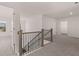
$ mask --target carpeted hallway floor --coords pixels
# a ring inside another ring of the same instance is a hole
[[[29,54],[29,56],[79,56],[79,39],[77,38],[70,37],[65,35],[56,35],[58,36],[54,36],[54,42],[52,43],[50,43],[46,45],[42,48],[38,50],[33,53]]]
[[[0,35],[0,56],[13,56],[14,54],[14,52],[11,46],[12,44],[12,42],[10,41],[12,41],[10,36],[1,37]]]

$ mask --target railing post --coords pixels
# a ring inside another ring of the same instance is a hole
[[[42,32],[42,38],[41,45],[43,48],[44,44],[44,29],[42,29],[41,34]]]
[[[29,52],[29,41],[28,43],[28,54]]]
[[[51,42],[53,42],[53,29],[51,29],[50,36],[51,36],[50,39],[51,37]]]
[[[18,32],[19,36],[19,55],[21,56],[23,52],[22,45],[22,30],[21,30]]]

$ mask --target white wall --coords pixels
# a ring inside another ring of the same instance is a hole
[[[12,33],[12,22],[13,18],[12,20],[13,16],[13,9],[6,7],[0,5],[0,20],[6,21],[6,32],[0,32],[0,36],[10,36]]]
[[[75,17],[71,17],[65,20],[68,20],[68,33],[70,36],[77,37],[79,38],[79,25],[78,27],[79,23],[79,16],[73,16]]]
[[[5,21],[6,23],[6,32],[0,32],[0,39],[1,37],[0,41],[4,40],[3,41],[3,43],[6,43],[3,45],[1,46],[5,47],[6,46],[5,50],[7,50],[8,52],[7,48],[9,48],[9,50],[11,46],[12,49],[12,42],[13,44],[12,40],[13,41],[12,37],[13,33],[12,35],[13,31],[13,10],[14,9],[10,8],[0,5],[0,19],[1,21]],[[6,45],[7,42],[9,43],[7,44]],[[9,51],[9,53],[10,52],[12,51]],[[2,39],[3,37],[4,39]],[[7,40],[7,41],[6,42],[6,40]]]
[[[59,36],[61,32],[60,27],[60,20],[58,18],[56,21],[56,34],[58,35],[59,33]]]
[[[21,26],[24,32],[28,32],[37,31],[41,31],[42,27],[42,16],[40,15],[32,15],[34,16],[25,17],[21,17],[21,22],[22,26]]]
[[[42,28],[47,29],[51,29],[52,27],[54,31],[53,31],[55,35],[56,33],[56,19],[46,16],[38,15],[32,15],[34,16],[25,17],[21,17],[21,26],[24,32],[38,31],[41,31]]]
[[[20,31],[20,15],[17,10],[14,10],[13,21],[13,48],[16,54],[19,55],[20,47],[20,43],[21,45],[20,41],[18,31]]]
[[[56,19],[46,16],[43,16],[43,23],[42,21],[43,25],[44,30],[45,29],[49,29],[53,28],[53,33],[56,34]]]
[[[70,36],[79,38],[79,16],[75,16],[71,17],[73,16],[70,17],[61,19],[60,21],[59,19],[59,23],[62,21],[67,21],[68,23],[68,33],[66,33]],[[61,28],[57,29],[60,30],[60,29]],[[59,25],[59,24],[58,23],[58,25]],[[57,30],[57,32],[58,32],[58,31]],[[59,30],[59,32],[60,32],[60,31]]]

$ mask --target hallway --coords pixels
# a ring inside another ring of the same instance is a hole
[[[43,39],[45,39],[44,34],[43,28],[44,29],[48,30],[50,29],[54,29],[50,31],[52,32],[48,34],[46,34],[46,37],[48,40],[49,34],[52,42],[52,35],[57,35],[55,36],[54,37],[54,42],[50,43],[47,41],[46,40],[44,44],[46,44],[45,46],[39,49],[33,53],[28,55],[33,56],[70,56],[74,55],[72,56],[78,55],[79,57],[79,30],[79,26],[76,25],[79,25],[79,3],[77,2],[39,2],[41,3],[37,2],[0,2],[0,21],[4,21],[3,24],[5,24],[5,26],[0,25],[2,30],[2,27],[3,29],[4,27],[6,31],[5,31],[1,33],[0,31],[0,56],[6,55],[7,56],[13,56],[15,52],[17,56],[20,55],[18,56],[22,55],[22,53],[29,51],[29,47],[31,47],[30,50],[35,49],[38,47],[39,47],[43,46]],[[40,33],[33,35],[35,34],[31,34],[31,36],[26,34],[27,35],[21,34],[23,33],[32,32],[36,32],[41,31],[41,34],[38,34]],[[31,43],[29,44],[30,40],[31,42],[33,38],[34,39],[33,42],[34,40],[33,44]],[[40,44],[37,43],[39,42],[38,38],[39,39],[42,38],[42,39],[41,41],[40,39]],[[73,37],[70,37],[64,34],[67,34],[71,36]],[[78,38],[72,38],[74,37],[78,37]],[[12,34],[12,38],[10,37]],[[34,41],[37,40],[38,42]],[[60,34],[63,33],[63,35]],[[31,44],[32,46],[32,47],[30,46]],[[34,36],[35,38],[32,37]],[[11,48],[14,47],[13,49]],[[2,24],[2,22],[0,23]],[[36,45],[38,44],[38,46]],[[25,46],[26,44],[26,48]],[[2,37],[3,36],[5,37]]]
[[[33,53],[28,56],[79,56],[79,39],[78,38],[74,38],[64,35],[59,35],[54,37],[54,42],[47,45]]]

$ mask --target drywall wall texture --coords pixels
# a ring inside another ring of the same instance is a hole
[[[57,20],[57,24],[56,22],[57,26],[56,27],[57,29],[57,34],[67,34],[68,32],[68,21],[64,20]]]
[[[20,42],[18,31],[20,31],[20,15],[17,10],[14,10],[13,21],[13,40],[14,50],[17,55],[19,55],[19,49],[20,45],[18,44],[20,43],[19,40]]]
[[[56,19],[46,16],[38,15],[34,15],[32,16],[27,17],[23,17],[19,18],[21,19],[21,27],[24,32],[36,31],[40,31],[43,27],[45,29],[49,29],[53,28],[53,31],[55,35],[56,33]]]
[[[49,29],[53,28],[53,34],[56,35],[56,19],[46,16],[43,16],[42,20],[42,22],[43,20],[42,25],[44,29]]]
[[[21,18],[21,26],[24,32],[28,32],[37,31],[41,31],[42,27],[42,16],[40,15],[35,15],[27,17],[23,17],[21,16],[20,20]]]
[[[12,38],[13,37],[12,35],[13,35],[13,9],[12,8],[10,8],[0,5],[0,21],[5,21],[6,22],[6,32],[0,32],[0,37],[1,38],[0,41],[5,40],[3,42],[4,45],[1,46],[4,47],[6,46],[6,48],[3,48],[4,49],[4,51],[2,50],[2,54],[5,51],[5,52],[8,51],[7,48],[9,48],[9,50],[11,50],[9,47],[11,47],[12,48],[12,45],[13,45],[13,39]],[[8,43],[5,43],[6,42],[6,39]],[[0,45],[0,49],[2,49]],[[9,51],[9,52],[12,52],[12,51]],[[7,37],[9,38],[7,39]],[[3,37],[4,39],[2,39]],[[4,43],[5,43],[5,44]]]
[[[0,36],[8,36],[12,34],[12,26],[13,14],[13,9],[6,7],[0,5],[0,20],[7,22],[6,23],[6,32],[2,32],[1,31]]]
[[[68,23],[67,28],[68,26],[67,30],[67,34],[70,36],[79,38],[79,16],[78,15],[76,16],[70,17],[61,19],[60,21],[59,19],[59,24],[57,25],[60,25],[60,22],[63,21],[67,21]],[[60,28],[57,29],[60,30]],[[57,32],[58,32],[58,31],[57,30]],[[60,32],[60,31],[59,30],[59,32]]]

